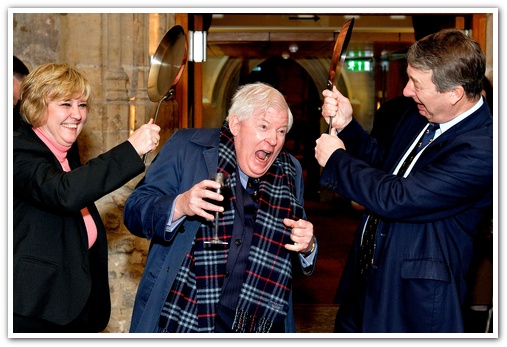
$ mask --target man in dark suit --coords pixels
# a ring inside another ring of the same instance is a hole
[[[326,120],[333,116],[333,135],[324,134],[317,140],[316,157],[323,169],[321,184],[367,208],[358,230],[338,290],[337,299],[340,304],[335,326],[335,332],[422,332],[427,333],[464,332],[462,312],[466,295],[466,277],[473,255],[473,246],[478,223],[492,202],[493,192],[493,133],[491,112],[481,95],[485,66],[485,57],[478,44],[459,30],[448,29],[428,36],[415,43],[408,51],[407,58],[409,79],[403,93],[407,99],[397,99],[397,106],[390,103],[394,128],[376,138],[367,133],[352,116],[351,103],[336,90],[322,92],[325,98],[322,113]],[[426,143],[426,134],[431,138]]]

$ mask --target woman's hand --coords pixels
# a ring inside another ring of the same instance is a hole
[[[154,124],[153,118],[146,124],[144,124],[131,135],[128,140],[133,146],[139,155],[141,156],[156,149],[159,143],[160,137],[159,133],[161,129],[158,125]]]

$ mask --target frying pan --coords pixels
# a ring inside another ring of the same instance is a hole
[[[188,57],[188,46],[186,34],[180,25],[175,25],[169,29],[162,39],[152,59],[148,80],[148,95],[151,101],[158,103],[154,119],[154,123],[156,123],[160,107],[162,103],[172,97],[174,93],[174,89],[181,77]],[[147,154],[146,153],[143,157],[145,163]]]
[[[333,54],[329,71],[327,86],[329,90],[333,90],[334,81],[339,79],[340,74],[345,61],[348,43],[349,43],[354,23],[354,18],[352,18],[345,22],[342,27],[338,35],[334,45]],[[332,127],[332,121],[333,117],[330,117],[329,124],[329,128],[328,132],[331,133]]]

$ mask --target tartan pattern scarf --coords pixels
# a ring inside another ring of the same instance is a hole
[[[288,300],[292,282],[291,254],[284,248],[284,244],[291,242],[290,237],[291,230],[284,226],[283,218],[299,219],[304,216],[303,208],[296,198],[295,180],[296,170],[287,151],[283,148],[278,157],[265,175],[261,179],[259,190],[259,203],[249,256],[232,330],[236,332],[269,332],[274,322],[283,322],[287,314],[289,306]],[[206,221],[200,227],[189,254],[187,254],[165,303],[159,322],[159,332],[213,332],[217,306],[219,301],[227,260],[227,246],[211,246],[202,242],[213,237],[213,222]],[[236,158],[234,146],[234,138],[228,126],[228,122],[224,121],[220,133],[218,170],[230,174],[229,182],[231,193],[229,203],[220,219],[220,238],[230,240],[234,223],[236,184],[241,184],[236,172]]]

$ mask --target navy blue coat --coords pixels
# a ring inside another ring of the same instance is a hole
[[[159,317],[167,296],[185,256],[189,251],[198,229],[202,221],[201,217],[187,217],[174,233],[165,231],[171,208],[176,197],[207,177],[212,172],[216,172],[218,160],[219,129],[181,129],[176,132],[163,147],[148,169],[146,175],[126,201],[124,212],[124,223],[131,233],[151,241],[150,248],[144,272],[138,288],[133,311],[130,332],[145,333],[157,332]],[[303,182],[301,164],[293,157],[297,173],[295,180],[297,198],[303,203]],[[285,324],[285,332],[295,332],[295,325],[291,301]],[[309,276],[313,271],[313,267],[304,271]]]
[[[382,218],[377,234],[373,268],[369,273],[362,332],[463,332],[462,308],[466,293],[465,279],[473,254],[473,243],[477,225],[485,210],[492,204],[493,190],[493,121],[486,102],[477,111],[439,136],[425,149],[406,179],[392,174],[395,166],[427,122],[418,112],[414,102],[399,99],[387,105],[395,121],[389,131],[392,136],[377,139],[371,136],[354,120],[339,134],[347,150],[338,149],[333,153],[322,173],[321,184],[362,205]],[[343,300],[358,288],[353,287],[357,278],[356,259],[360,244],[366,213],[356,233],[352,249],[341,279],[337,295],[337,303]]]

